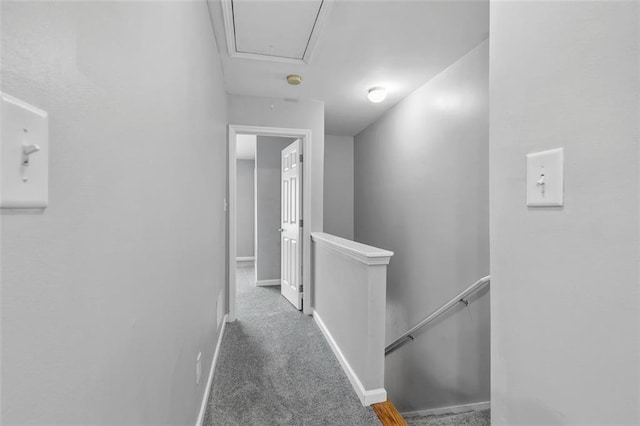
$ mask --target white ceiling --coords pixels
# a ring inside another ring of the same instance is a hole
[[[286,63],[231,57],[228,52],[221,4],[215,0],[208,0],[224,72],[227,91],[231,94],[298,99],[316,99],[325,101],[325,125],[327,134],[342,135],[355,135],[381,116],[390,107],[432,78],[488,37],[489,26],[489,0],[460,1],[352,0],[333,0],[328,14],[322,23],[313,55],[308,63]],[[253,32],[249,39],[270,37],[268,43],[274,47],[298,45],[302,37],[294,41],[287,32],[274,33],[274,29],[265,26],[243,27],[242,32]],[[259,8],[270,2],[279,4],[280,13],[295,18],[304,12],[292,5],[316,0],[242,0],[242,9]],[[387,100],[378,104],[371,103],[366,99],[367,90],[374,86],[385,86],[388,90]],[[289,86],[284,78],[291,73],[302,75],[303,81],[300,86]],[[268,20],[268,16],[263,9],[260,13]]]
[[[238,134],[236,137],[236,159],[242,159],[247,160],[251,159],[255,160],[256,154],[256,145],[257,139],[256,135],[248,135]]]

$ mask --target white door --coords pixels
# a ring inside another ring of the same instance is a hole
[[[302,309],[302,268],[301,264],[302,256],[302,213],[301,203],[302,199],[302,182],[301,141],[298,139],[282,151],[281,160],[281,185],[282,189],[281,208],[281,294],[298,309]]]

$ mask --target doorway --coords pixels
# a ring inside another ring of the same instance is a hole
[[[299,304],[294,303],[298,297],[291,297],[285,293],[283,285],[283,295],[295,306],[307,315],[311,314],[310,303],[311,297],[310,274],[310,233],[303,223],[310,223],[310,209],[302,208],[310,201],[310,163],[307,158],[301,163],[295,164],[299,171],[296,191],[290,192],[291,172],[287,174],[287,184],[283,180],[285,164],[290,168],[292,160],[290,144],[294,141],[298,144],[295,158],[301,160],[301,152],[308,157],[310,151],[311,131],[306,129],[294,129],[230,125],[229,130],[228,150],[229,154],[228,180],[229,200],[228,206],[229,236],[227,247],[228,251],[228,301],[229,321],[235,321],[238,278],[237,261],[255,260],[254,266],[270,264],[272,270],[274,256],[280,264],[278,278],[260,277],[257,266],[252,270],[254,283],[258,285],[280,285],[285,278],[291,285],[292,270],[296,265],[290,261],[297,258],[290,253],[298,246],[297,269],[301,270],[299,282],[295,286],[300,289]],[[247,168],[247,165],[238,166],[237,140],[247,136],[255,137],[257,153],[259,141],[280,138],[287,143],[288,151],[275,148],[280,164],[277,171],[278,185],[284,194],[277,199],[279,206],[276,213],[279,217],[280,226],[274,227],[272,217],[270,225],[261,225],[259,216],[258,181],[266,180],[259,177],[256,168],[254,193],[256,214],[255,219],[254,256],[246,255],[246,243],[239,243],[238,237],[247,233],[239,230],[238,215],[240,203],[246,207],[246,203],[238,197],[238,184],[242,182],[238,175],[239,167]],[[270,234],[277,232],[278,238],[283,238],[283,257],[272,248],[269,254],[260,249],[259,241],[261,229]],[[287,227],[287,221],[293,223],[289,214],[284,215],[284,210],[290,211],[292,193],[297,194],[296,198],[299,206],[296,212],[296,226],[299,238],[291,245],[291,226]],[[281,211],[282,203],[289,203],[286,209]],[[247,274],[243,273],[240,278],[246,280]],[[289,196],[284,195],[285,188],[289,188],[288,192]],[[243,253],[238,252],[242,247]],[[250,270],[245,267],[243,271]]]

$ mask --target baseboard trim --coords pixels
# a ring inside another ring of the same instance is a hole
[[[236,257],[236,262],[243,262],[254,261],[255,259],[255,257]]]
[[[203,424],[205,414],[212,384],[216,365],[220,351],[222,340],[223,338],[228,315],[226,313],[222,320],[222,324],[212,361],[208,379],[206,387],[201,405],[200,411],[197,419],[196,426],[202,426]]]
[[[269,286],[277,286],[281,285],[281,280],[279,279],[273,279],[269,280],[260,280],[256,281],[256,286],[260,287]]]
[[[425,410],[406,412],[402,413],[402,417],[414,417],[434,415],[453,414],[457,414],[466,412],[487,410],[491,408],[490,405],[491,405],[490,401],[485,401],[487,402],[482,402],[469,404],[459,405]]]
[[[368,406],[377,403],[383,402],[387,400],[387,394],[385,388],[366,390],[356,374],[353,370],[326,326],[318,314],[314,309],[313,314],[313,318],[326,339],[339,362],[358,396],[363,406]]]

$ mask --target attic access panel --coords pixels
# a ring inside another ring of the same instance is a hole
[[[288,1],[258,0],[223,0],[223,9],[229,54],[233,57],[237,57],[297,63],[308,63],[317,39],[321,24],[328,11],[329,2],[322,0]]]

